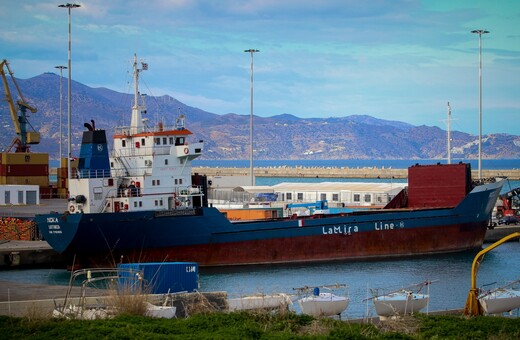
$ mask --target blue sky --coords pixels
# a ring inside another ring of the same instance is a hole
[[[359,0],[146,0],[91,0],[75,2],[83,7],[72,10],[72,79],[93,87],[105,87],[121,92],[131,92],[129,71],[134,53],[149,64],[149,70],[142,77],[141,92],[157,96],[167,94],[189,105],[217,114],[235,113],[250,114],[250,54],[242,52],[252,47],[261,51],[254,55],[254,114],[265,117],[286,113],[303,118],[318,117],[338,117],[356,114],[365,114],[384,119],[402,121],[415,125],[438,126],[446,130],[447,101],[452,107],[452,129],[478,135],[478,36],[469,32],[475,29],[486,29],[492,33],[482,36],[483,78],[483,132],[520,134],[520,0],[481,1]],[[0,58],[8,60],[16,77],[25,79],[47,72],[56,72],[54,65],[67,65],[67,10],[57,6],[66,2],[39,0],[5,0],[0,2]]]

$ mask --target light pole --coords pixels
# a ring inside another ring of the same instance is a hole
[[[59,102],[60,108],[60,122],[59,120],[60,128],[60,135],[59,154],[59,159],[61,163],[62,153],[62,75],[63,69],[67,69],[67,67],[65,66],[55,66],[55,68],[60,69],[60,84],[59,88],[60,98]]]
[[[62,4],[57,7],[64,8],[68,8],[68,152],[67,156],[68,180],[70,186],[71,172],[71,163],[70,165],[71,159],[71,9],[81,7],[77,4],[66,3],[68,4]]]
[[[482,165],[481,167],[482,157],[482,34],[486,34],[490,32],[488,31],[480,29],[478,30],[474,30],[470,32],[479,35],[479,143],[478,166],[478,176],[480,180],[482,177]]]
[[[254,56],[253,58],[254,53],[259,52],[261,52],[259,50],[255,49],[248,49],[243,51],[251,54],[251,68],[250,91],[250,182],[251,186],[254,186],[254,182],[253,161],[253,72]]]

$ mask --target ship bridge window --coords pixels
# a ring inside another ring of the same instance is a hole
[[[184,145],[185,143],[185,138],[183,137],[177,137],[175,143],[175,145]]]

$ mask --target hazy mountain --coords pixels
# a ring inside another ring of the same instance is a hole
[[[365,115],[347,115],[343,117],[302,119],[288,114],[281,114],[270,117],[254,117],[254,159],[429,159],[446,157],[446,132],[438,127],[414,126],[403,122],[384,120]],[[198,108],[188,106],[169,96],[153,97],[149,95],[146,99],[148,108],[146,116],[151,125],[163,120],[165,125],[173,125],[179,112],[185,115],[188,129],[194,133],[192,140],[205,140],[204,159],[249,159],[249,115],[228,114],[224,115],[213,114]],[[105,128],[110,137],[115,126],[128,125],[130,121],[130,112],[133,100],[133,93],[123,94],[104,88],[92,88],[72,81],[72,129],[73,155],[77,157],[84,123],[94,119],[97,128]],[[32,147],[33,152],[49,152],[52,158],[58,158],[60,137],[59,124],[59,74],[47,73],[28,79],[16,79],[27,101],[38,108],[38,112],[29,117],[30,124],[42,133],[41,144]],[[504,134],[483,135],[483,158],[520,158],[520,136]],[[478,158],[478,136],[452,131],[453,158]],[[0,144],[4,149],[8,147],[15,135],[12,121],[5,100],[0,103],[0,121],[4,129],[0,137]],[[66,155],[67,117],[67,79],[63,77],[63,113],[62,117],[63,145],[63,155]],[[16,95],[15,87],[10,85],[11,92]]]

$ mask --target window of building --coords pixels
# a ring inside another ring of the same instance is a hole
[[[141,145],[144,146],[145,146],[145,140],[143,137],[141,140]]]
[[[126,147],[126,140],[122,140],[121,143],[122,143],[122,147]]]
[[[156,145],[160,145],[160,138],[155,138],[155,143]]]
[[[9,204],[11,203],[10,196],[10,191],[5,191],[5,204]]]
[[[160,185],[160,180],[156,180],[157,187],[158,186]]]
[[[142,201],[139,201],[139,207],[142,207]]]
[[[286,193],[286,196],[288,201],[292,200],[292,193]]]
[[[163,199],[160,199],[160,203],[159,201],[161,207],[162,205],[163,207]]]
[[[158,206],[158,200],[155,200],[155,206]]]
[[[303,193],[297,193],[297,200],[302,201],[303,199]]]
[[[327,199],[327,197],[326,193],[321,193],[320,196],[320,200],[322,200],[322,201]]]
[[[172,145],[174,144],[174,138],[173,137],[169,137],[169,144]]]
[[[165,165],[168,165],[168,159],[165,159]]]
[[[167,145],[167,137],[163,137],[163,145]]]
[[[134,201],[134,207],[136,208],[138,204],[137,205],[137,201]]]
[[[339,201],[339,194],[335,193],[333,193],[332,196],[332,201]]]
[[[369,194],[365,194],[364,199],[365,202],[367,203],[371,202],[371,195]]]
[[[353,197],[353,201],[356,202],[360,202],[360,194],[354,194]]]
[[[155,186],[155,180],[152,180],[152,186]]]
[[[178,179],[176,179],[174,181],[176,186],[177,184],[178,186]]]
[[[179,183],[181,186],[183,182],[182,179],[183,178],[179,179]]]

